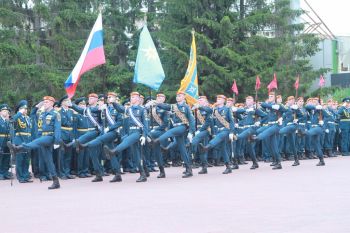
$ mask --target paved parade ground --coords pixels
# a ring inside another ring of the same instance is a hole
[[[326,167],[316,167],[317,160],[303,160],[300,167],[291,167],[292,161],[283,162],[283,170],[274,170],[266,163],[260,163],[260,168],[253,171],[249,170],[250,165],[245,165],[227,175],[221,174],[225,167],[210,168],[208,175],[197,175],[198,169],[194,170],[194,177],[187,179],[181,179],[182,168],[167,168],[167,179],[156,179],[156,173],[152,173],[147,183],[136,183],[137,174],[123,174],[123,183],[108,183],[112,176],[104,177],[103,183],[91,183],[89,179],[61,180],[61,190],[46,190],[51,182],[40,183],[37,179],[31,184],[19,184],[16,180],[11,188],[9,181],[0,181],[0,233],[24,232],[43,233],[88,233],[92,232],[101,233],[135,232],[148,233],[158,232],[179,233],[186,232],[215,233],[240,232],[293,233],[350,232],[350,157],[326,158]]]

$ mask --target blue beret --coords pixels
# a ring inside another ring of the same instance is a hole
[[[350,97],[347,97],[343,99],[342,102],[350,102]]]
[[[1,104],[0,107],[0,111],[5,110],[11,111],[11,110],[7,104]]]
[[[23,100],[19,101],[19,102],[16,108],[16,112],[21,108],[28,108],[28,102],[26,100]]]
[[[73,102],[78,105],[79,104],[82,102],[86,102],[86,98],[85,97],[82,97],[78,98]]]

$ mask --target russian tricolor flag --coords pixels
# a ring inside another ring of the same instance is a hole
[[[103,45],[103,37],[102,18],[102,14],[100,13],[96,21],[90,34],[80,57],[78,61],[73,70],[64,84],[67,94],[69,98],[73,97],[80,78],[82,74],[93,68],[97,66],[105,63],[105,57]]]

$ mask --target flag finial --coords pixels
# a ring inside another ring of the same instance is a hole
[[[191,31],[192,35],[196,34],[195,33],[195,29],[193,27]]]

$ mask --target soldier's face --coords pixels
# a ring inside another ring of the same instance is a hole
[[[164,103],[165,101],[165,97],[161,96],[157,96],[156,100],[158,104],[159,103]]]
[[[289,106],[294,105],[295,101],[294,99],[290,99],[288,102],[288,104]]]
[[[140,105],[143,105],[144,103],[144,98],[139,98],[140,100]]]
[[[254,100],[251,98],[247,98],[246,101],[246,105],[248,106],[252,106],[254,104]]]
[[[45,110],[49,110],[49,109],[53,108],[54,102],[53,102],[49,100],[44,100],[44,108]]]
[[[5,119],[9,119],[9,115],[10,115],[8,110],[2,110],[0,113],[1,116]]]
[[[225,99],[223,98],[217,98],[217,105],[223,105],[225,101]]]
[[[96,104],[98,99],[95,97],[89,97],[88,101],[89,105],[95,105]]]
[[[297,104],[298,102],[298,106],[303,106],[304,102],[303,100],[298,100]]]
[[[269,95],[268,101],[270,102],[274,102],[275,100],[275,95]]]
[[[226,106],[231,107],[233,106],[233,102],[231,101],[227,101],[226,104]]]
[[[116,97],[111,95],[107,97],[107,103],[115,103],[116,101]]]
[[[132,105],[137,104],[139,103],[140,97],[137,95],[132,95],[130,98],[130,102]]]
[[[86,103],[81,103],[83,102],[79,103],[79,105],[78,106],[84,109],[86,108]]]
[[[183,94],[177,94],[176,99],[177,102],[183,102],[185,98],[185,95]]]

